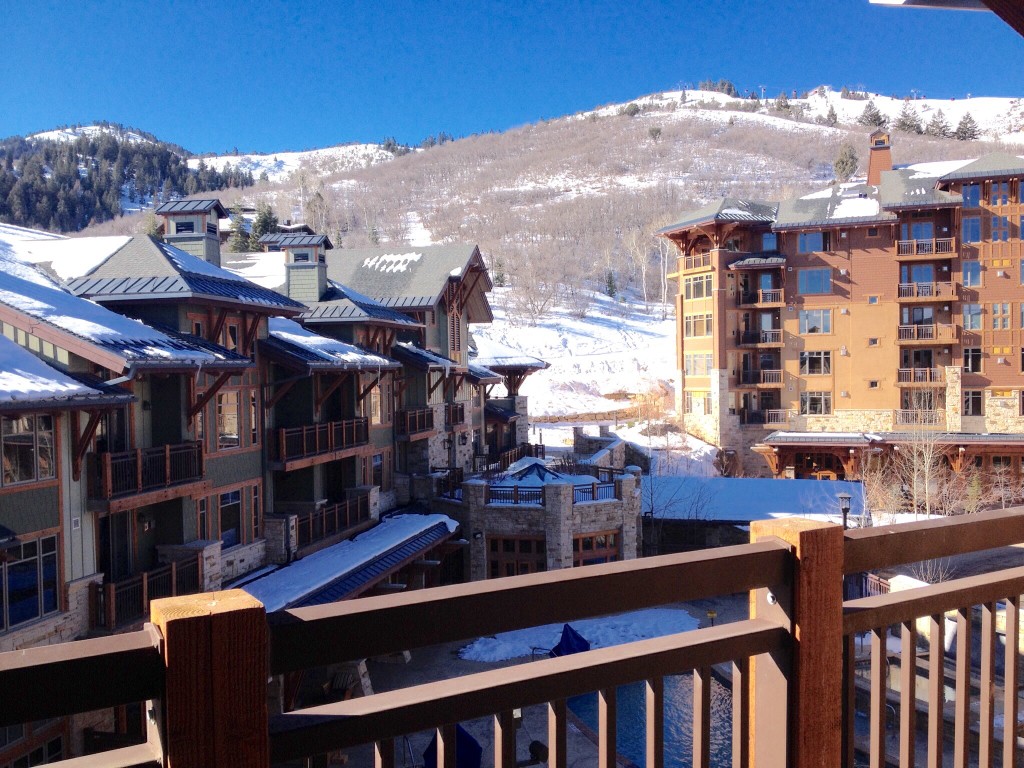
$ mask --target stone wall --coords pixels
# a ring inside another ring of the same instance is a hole
[[[963,404],[962,387],[962,366],[946,366],[944,370],[946,379],[946,401],[945,405],[946,415],[946,431],[955,432],[962,430],[962,408]]]
[[[221,571],[222,581],[226,583],[262,566],[266,563],[266,542],[263,538],[247,544],[237,545],[221,552]]]
[[[992,433],[1017,433],[1024,432],[1024,417],[1021,416],[1019,394],[1014,390],[1014,396],[1008,397],[993,397],[990,389],[986,390],[984,406],[984,431]]]
[[[70,641],[84,637],[89,630],[90,604],[90,584],[102,584],[103,574],[97,574],[67,583],[65,592],[66,610],[53,614],[0,635],[0,652],[5,652]]]
[[[285,515],[279,514],[264,517],[264,534],[267,550],[267,562],[272,563],[283,564],[289,562],[294,553],[294,544],[297,540],[296,521],[296,515]]]
[[[198,540],[186,544],[174,545],[161,545],[157,547],[158,561],[163,564],[169,563],[173,560],[189,559],[201,553],[202,557],[202,573],[203,585],[201,591],[213,591],[221,589],[225,578],[223,577],[222,544],[220,540]]]

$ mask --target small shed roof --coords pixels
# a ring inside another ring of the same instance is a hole
[[[160,215],[192,214],[216,212],[217,218],[224,218],[229,216],[229,212],[225,209],[218,199],[197,199],[193,200],[177,200],[164,203],[157,207],[155,212]]]

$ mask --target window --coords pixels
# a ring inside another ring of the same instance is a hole
[[[1010,303],[992,303],[992,326],[993,330],[1004,330],[1010,328]]]
[[[991,240],[995,242],[1006,242],[1009,238],[1009,219],[1005,216],[991,216],[991,225],[992,231],[991,236]]]
[[[990,188],[989,204],[994,206],[997,205],[1005,205],[1009,203],[1009,181],[992,181]]]
[[[242,542],[242,534],[241,525],[242,515],[241,490],[236,490],[228,493],[221,494],[219,498],[220,538],[224,549],[234,546]]]
[[[778,248],[777,234],[773,233],[764,233],[762,236],[762,251],[776,251]]]
[[[803,415],[830,415],[832,406],[832,392],[811,391],[800,393],[800,413]]]
[[[831,351],[800,352],[800,371],[801,375],[823,375],[831,373]]]
[[[867,303],[870,305],[878,305],[880,298],[878,295],[871,295],[867,297]]]
[[[965,244],[972,243],[976,243],[981,241],[981,218],[976,216],[962,218],[962,239]]]
[[[822,251],[826,251],[830,249],[830,240],[828,232],[807,232],[798,234],[798,253],[809,253]]]
[[[710,393],[705,391],[686,391],[684,394],[684,412],[704,415],[710,414]]]
[[[831,292],[831,268],[815,268],[801,270],[798,275],[798,290],[800,294],[827,294]]]
[[[262,531],[262,517],[260,495],[260,487],[257,485],[252,487],[252,529],[253,539],[258,539]]]
[[[306,251],[299,252],[293,252],[292,257],[293,263],[308,263],[310,260],[310,253]]]
[[[981,390],[964,390],[964,400],[963,415],[974,416],[978,416],[983,415],[983,402]]]
[[[982,352],[981,348],[964,348],[963,353],[963,371],[969,373],[980,373],[982,369]]]
[[[963,319],[963,328],[966,330],[981,330],[982,324],[982,312],[981,305],[977,303],[965,303],[962,305]]]
[[[195,232],[195,225],[193,221],[175,221],[175,234],[191,234]]]
[[[713,353],[709,353],[684,354],[684,374],[691,376],[708,376],[713,369]]]
[[[869,380],[867,384],[869,389],[878,389],[880,385],[879,380]]]
[[[221,391],[217,396],[217,449],[221,450],[239,447],[240,441],[240,406],[238,390]]]
[[[488,552],[488,578],[495,578],[544,571],[546,570],[546,552],[545,539],[541,537],[498,538],[489,536],[487,540]]]
[[[371,391],[369,397],[369,412],[368,416],[370,424],[376,425],[381,424],[381,395],[379,387],[375,386]]]
[[[370,484],[379,487],[383,484],[383,476],[384,458],[383,454],[374,454],[372,457],[371,473]]]
[[[879,346],[879,338],[875,337],[869,337],[867,340],[867,346],[872,347]]]
[[[10,485],[54,478],[54,451],[53,418],[49,415],[29,415],[17,417],[3,417],[0,429],[0,439],[3,461],[2,486]]]
[[[980,184],[975,183],[971,184],[965,184],[962,191],[963,208],[977,208],[980,206],[981,194],[981,189]]]
[[[202,540],[210,540],[210,532],[208,512],[208,505],[207,498],[203,497],[196,501],[197,537]]]
[[[620,559],[618,530],[599,533],[578,535],[573,537],[573,563],[574,567],[601,563],[614,562]]]
[[[799,315],[799,334],[824,334],[831,333],[831,309],[813,309],[811,310],[800,310]]]
[[[4,559],[0,561],[0,631],[13,628],[58,610],[58,583],[57,536],[48,536],[22,543],[6,550]]]
[[[712,293],[712,273],[701,275],[684,279],[684,297],[686,300],[706,298],[711,297]]]
[[[981,264],[977,261],[965,261],[962,265],[962,279],[964,287],[979,287],[981,284]]]
[[[252,445],[258,445],[259,441],[259,433],[258,404],[256,391],[250,392],[250,436]]]
[[[239,332],[239,328],[237,324],[229,324],[225,326],[224,345],[227,349],[234,351],[238,351]]]
[[[684,337],[693,337],[708,336],[712,335],[713,325],[712,313],[690,315],[684,317]]]

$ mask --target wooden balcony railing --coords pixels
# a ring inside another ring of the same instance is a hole
[[[539,487],[522,487],[518,485],[502,486],[488,485],[484,497],[486,504],[510,504],[517,505],[522,504],[543,505],[543,489]]]
[[[155,599],[196,593],[202,590],[203,581],[201,556],[177,561],[137,574],[121,581],[90,585],[90,628],[110,630],[141,620],[148,616],[150,601]]]
[[[791,411],[787,409],[769,409],[763,411],[764,417],[764,424],[768,426],[781,425],[787,425],[791,418]]]
[[[445,406],[445,415],[446,427],[452,427],[465,423],[465,403],[447,403]]]
[[[401,409],[396,412],[396,430],[399,435],[410,435],[434,429],[434,409],[429,408],[413,408]]]
[[[744,292],[740,292],[737,296],[737,305],[742,306],[775,303],[783,303],[783,289],[767,289]]]
[[[783,331],[780,329],[769,329],[771,330],[749,331],[741,331],[739,342],[742,345],[756,345],[769,344],[778,345],[783,343]]]
[[[897,241],[897,257],[931,257],[935,256],[948,258],[952,258],[955,254],[955,238],[942,238],[938,239],[924,239],[902,240]]]
[[[287,462],[329,454],[367,444],[368,438],[368,420],[363,418],[352,419],[292,428],[282,428],[277,430],[276,459],[281,462]]]
[[[957,327],[953,325],[939,324],[914,324],[910,325],[899,325],[897,341],[904,342],[922,342],[953,343],[957,338]]]
[[[687,271],[695,269],[706,268],[711,266],[711,253],[704,253],[685,257],[683,258],[683,269]]]
[[[113,453],[102,452],[95,455],[95,472],[89,485],[89,498],[107,500],[138,494],[202,480],[204,475],[204,458],[201,444],[195,440],[180,444]]]
[[[783,371],[780,369],[762,369],[758,370],[744,370],[740,371],[740,382],[743,384],[752,384],[756,385],[760,384],[771,385],[783,383]]]
[[[898,383],[903,384],[940,384],[944,383],[944,369],[940,368],[900,368],[898,371]]]
[[[940,428],[945,426],[945,411],[941,410],[909,409],[901,409],[895,411],[895,422],[897,426],[908,426]]]
[[[900,765],[1017,766],[1022,568],[996,568],[991,572],[903,591],[844,599],[842,579],[910,562],[932,561],[1024,542],[1024,514],[1007,510],[845,532],[840,525],[796,519],[753,522],[748,545],[547,572],[281,611],[266,616],[260,603],[240,590],[153,602],[151,627],[133,633],[0,654],[0,691],[18,691],[0,706],[0,727],[147,700],[159,702],[148,743],[103,754],[104,765],[165,765],[261,768],[370,744],[378,767],[393,767],[406,734],[437,731],[437,766],[453,766],[456,724],[492,717],[495,768],[513,768],[518,760],[514,708],[544,706],[548,722],[548,766],[566,768],[567,698],[598,690],[597,766],[615,766],[617,687],[639,681],[648,701],[639,724],[651,768],[691,755],[665,755],[667,725],[693,732],[693,766],[709,766],[708,744],[715,728],[728,728],[736,768],[808,768]],[[267,717],[267,677],[519,629],[711,598],[750,590],[749,613],[718,625],[556,658],[518,664]],[[712,721],[708,694],[713,664],[731,666],[732,728]],[[665,722],[665,677],[691,676],[694,696],[688,723]],[[230,664],[218,663],[230,648]]]
[[[955,286],[949,282],[940,283],[930,282],[914,282],[912,283],[901,283],[898,287],[898,298],[907,300],[914,299],[939,301],[952,300],[956,297]]]
[[[298,515],[296,522],[297,542],[300,548],[346,532],[363,524],[370,520],[369,494],[361,494],[344,501],[328,504],[323,507],[307,513]]]

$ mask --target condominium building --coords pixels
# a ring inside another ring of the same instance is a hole
[[[1020,468],[1024,426],[1024,278],[1021,241],[1024,158],[999,152],[976,159],[893,166],[890,134],[880,130],[871,134],[867,177],[781,202],[725,199],[695,210],[659,233],[678,246],[678,360],[682,382],[679,406],[688,431],[722,448],[722,464],[731,473],[857,478],[864,448],[884,450],[921,432],[938,435],[953,460]]]

